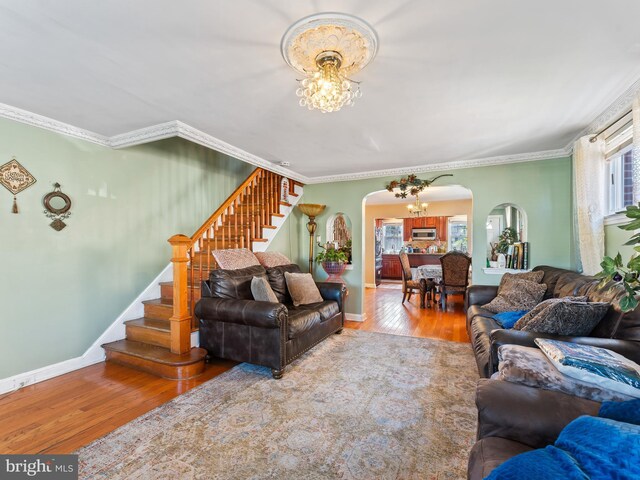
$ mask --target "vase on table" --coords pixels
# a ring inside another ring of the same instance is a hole
[[[345,283],[341,276],[346,268],[347,264],[343,262],[336,262],[324,261],[320,263],[325,271],[329,276],[325,281],[327,282],[340,283]]]

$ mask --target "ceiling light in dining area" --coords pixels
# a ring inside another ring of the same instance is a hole
[[[360,82],[353,80],[352,76],[360,71],[374,58],[377,51],[378,42],[376,33],[366,22],[354,16],[336,13],[321,13],[304,18],[293,24],[282,37],[281,52],[286,62],[303,77],[298,79],[299,85],[296,94],[299,98],[299,105],[310,110],[316,109],[324,113],[337,112],[345,105],[352,106],[361,95]]]

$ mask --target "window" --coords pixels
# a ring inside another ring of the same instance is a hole
[[[613,214],[624,211],[625,207],[634,203],[633,180],[633,161],[632,148],[629,146],[624,150],[607,159],[607,169],[609,185],[608,186],[608,214]]]
[[[449,241],[449,251],[458,251],[466,253],[468,252],[467,220],[455,220],[452,218],[449,222],[449,233],[448,237]]]
[[[610,127],[604,132],[606,165],[606,182],[607,208],[606,214],[610,215],[624,211],[625,207],[634,203],[633,165],[632,138],[633,132],[631,114],[628,114]]]
[[[382,244],[383,252],[388,253],[397,253],[403,245],[403,223],[383,223],[382,240]]]

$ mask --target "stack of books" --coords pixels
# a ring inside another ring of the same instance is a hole
[[[508,249],[505,255],[506,259],[506,268],[513,269],[529,269],[529,242],[519,242],[509,245]]]

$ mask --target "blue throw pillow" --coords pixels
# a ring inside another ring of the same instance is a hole
[[[507,329],[511,329],[519,319],[527,313],[528,313],[528,310],[518,310],[514,311],[503,312],[496,314],[493,318],[500,324],[502,328]]]
[[[632,400],[620,402],[612,402],[614,401],[603,402],[597,416],[623,422],[640,425],[640,399],[635,400]]]

